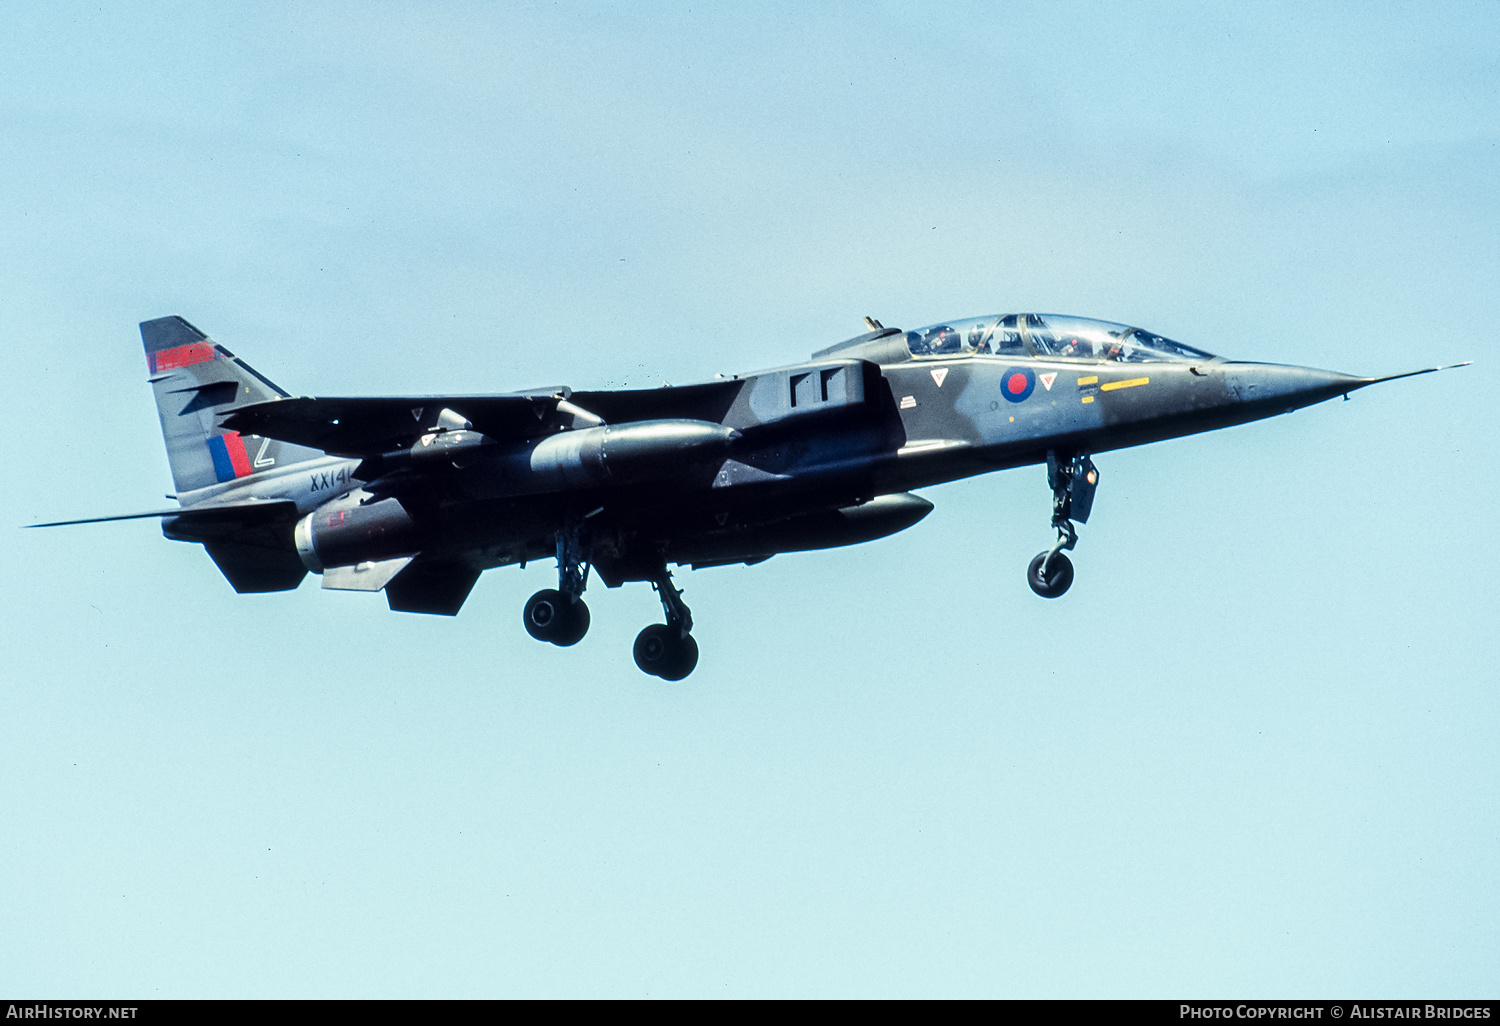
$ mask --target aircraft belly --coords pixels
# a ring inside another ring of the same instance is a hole
[[[925,517],[933,507],[931,503],[917,496],[902,493],[881,496],[865,503],[806,511],[754,524],[729,524],[700,531],[689,536],[674,539],[667,549],[667,560],[677,564],[716,565],[731,562],[757,561],[778,553],[836,547],[870,541],[906,529]]]

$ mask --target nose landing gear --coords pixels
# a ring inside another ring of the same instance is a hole
[[[1099,477],[1098,470],[1086,454],[1075,453],[1062,462],[1055,451],[1048,451],[1048,482],[1053,492],[1052,526],[1058,531],[1058,539],[1051,549],[1036,556],[1027,568],[1027,583],[1036,594],[1045,598],[1058,598],[1067,591],[1074,578],[1074,567],[1062,550],[1072,550],[1077,542],[1077,533],[1072,521],[1087,523]]]
[[[1071,585],[1074,577],[1074,568],[1067,556],[1056,549],[1048,552],[1039,553],[1031,562],[1027,571],[1027,581],[1032,590],[1038,595],[1045,598],[1056,598],[1065,593]]]
[[[669,681],[677,681],[686,678],[696,666],[699,654],[696,640],[691,636],[692,620],[691,613],[671,579],[671,575],[664,563],[651,582],[663,605],[666,623],[649,625],[640,632],[634,644],[633,653],[637,666],[644,672]]]

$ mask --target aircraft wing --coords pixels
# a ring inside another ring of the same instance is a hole
[[[602,391],[579,391],[571,394],[570,402],[595,414],[610,424],[659,419],[687,419],[721,423],[746,383],[743,379],[727,378],[702,383],[680,386],[666,386],[650,389]]]
[[[478,432],[498,438],[524,438],[534,434],[568,391],[560,388],[555,396],[512,395],[392,397],[309,397],[274,400],[241,407],[224,417],[221,425],[244,435],[255,435],[318,449],[337,456],[371,456],[399,448],[433,427],[440,412],[447,408],[469,420]]]
[[[450,410],[469,421],[475,431],[499,441],[522,440],[548,431],[549,419],[564,399],[610,424],[650,419],[687,418],[720,422],[744,383],[728,379],[696,385],[642,390],[576,392],[564,387],[523,393],[471,396],[366,397],[309,397],[272,400],[240,407],[223,418],[222,426],[245,435],[255,435],[315,448],[337,456],[369,457],[407,446],[418,436],[431,429],[442,410]]]

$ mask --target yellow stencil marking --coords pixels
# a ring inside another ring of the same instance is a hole
[[[1094,396],[1086,396],[1082,398],[1082,403],[1087,404],[1092,403],[1096,400]]]
[[[1145,385],[1149,383],[1149,377],[1136,378],[1108,383],[1100,386],[1101,391],[1109,391]]]
[[[1077,385],[1082,386],[1091,384],[1095,384],[1099,381],[1097,375],[1092,375],[1090,376],[1082,376],[1077,379]]]

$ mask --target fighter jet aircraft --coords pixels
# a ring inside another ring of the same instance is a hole
[[[671,681],[685,679],[699,660],[692,616],[668,568],[755,564],[777,554],[855,544],[906,530],[934,508],[912,490],[983,473],[1032,464],[1047,465],[1056,541],[1030,561],[1025,578],[1036,595],[1057,599],[1072,584],[1076,524],[1088,521],[1100,475],[1092,455],[1282,414],[1376,383],[1444,368],[1371,378],[1300,367],[1226,360],[1143,329],[1081,317],[1016,313],[956,320],[905,332],[866,318],[867,332],[814,353],[809,362],[689,385],[644,390],[580,391],[559,387],[501,394],[362,398],[293,397],[179,316],[150,320],[140,326],[179,507],[35,527],[159,516],[166,538],[202,544],[236,592],[293,590],[311,570],[328,590],[384,591],[391,610],[455,615],[484,569],[552,557],[557,561],[558,587],[533,594],[523,609],[524,627],[537,640],[568,647],[583,639],[591,617],[582,596],[593,571],[610,589],[632,581],[651,582],[661,599],[665,622],[642,629],[634,644],[634,661],[646,673]]]

